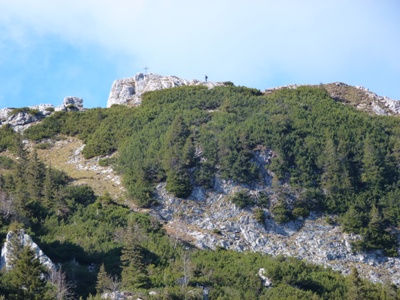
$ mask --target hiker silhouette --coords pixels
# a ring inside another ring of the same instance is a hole
[[[208,77],[209,76],[205,75],[205,81],[207,82]]]

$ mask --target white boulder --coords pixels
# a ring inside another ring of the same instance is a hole
[[[12,250],[11,241],[15,236],[17,234],[22,246],[28,246],[34,251],[36,256],[42,264],[49,270],[55,270],[55,266],[49,257],[48,258],[32,239],[29,235],[24,232],[24,230],[20,230],[16,233],[12,231],[9,231],[6,237],[6,240],[1,251],[0,268],[1,271],[4,267],[7,270],[11,269],[10,261],[12,256]]]

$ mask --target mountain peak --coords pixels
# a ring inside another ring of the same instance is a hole
[[[108,100],[107,107],[109,107],[115,104],[119,104],[132,106],[136,106],[140,104],[142,94],[146,92],[182,86],[191,86],[202,85],[211,88],[224,85],[222,82],[215,82],[201,81],[196,79],[190,80],[183,79],[176,76],[164,76],[152,73],[146,74],[142,73],[138,73],[133,77],[119,79],[115,80],[112,85]]]

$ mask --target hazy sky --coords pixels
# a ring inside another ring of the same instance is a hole
[[[400,100],[400,1],[396,0],[301,0],[248,0],[244,1],[212,0],[195,1],[181,0],[34,0],[0,0],[0,107],[18,107],[44,103],[60,105],[65,96],[77,96],[83,98],[85,107],[105,107],[112,82],[117,78],[131,77],[149,67],[149,72],[191,79],[204,79],[204,75],[208,75],[209,81],[231,81],[235,84],[261,89],[294,83],[303,84],[315,84],[340,81],[353,85],[362,85],[379,94]]]

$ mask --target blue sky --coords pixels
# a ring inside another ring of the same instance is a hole
[[[210,81],[231,81],[236,84],[260,89],[289,84],[316,84],[340,81],[353,85],[361,85],[380,95],[400,100],[400,2],[396,0],[340,0],[330,1],[312,0],[248,1],[208,0],[199,1],[175,0],[83,0],[34,0],[0,0],[0,107],[20,107],[43,103],[60,105],[65,96],[77,96],[83,98],[85,107],[105,107],[112,82],[116,79],[133,76],[148,66],[149,72],[202,80],[207,73]]]

